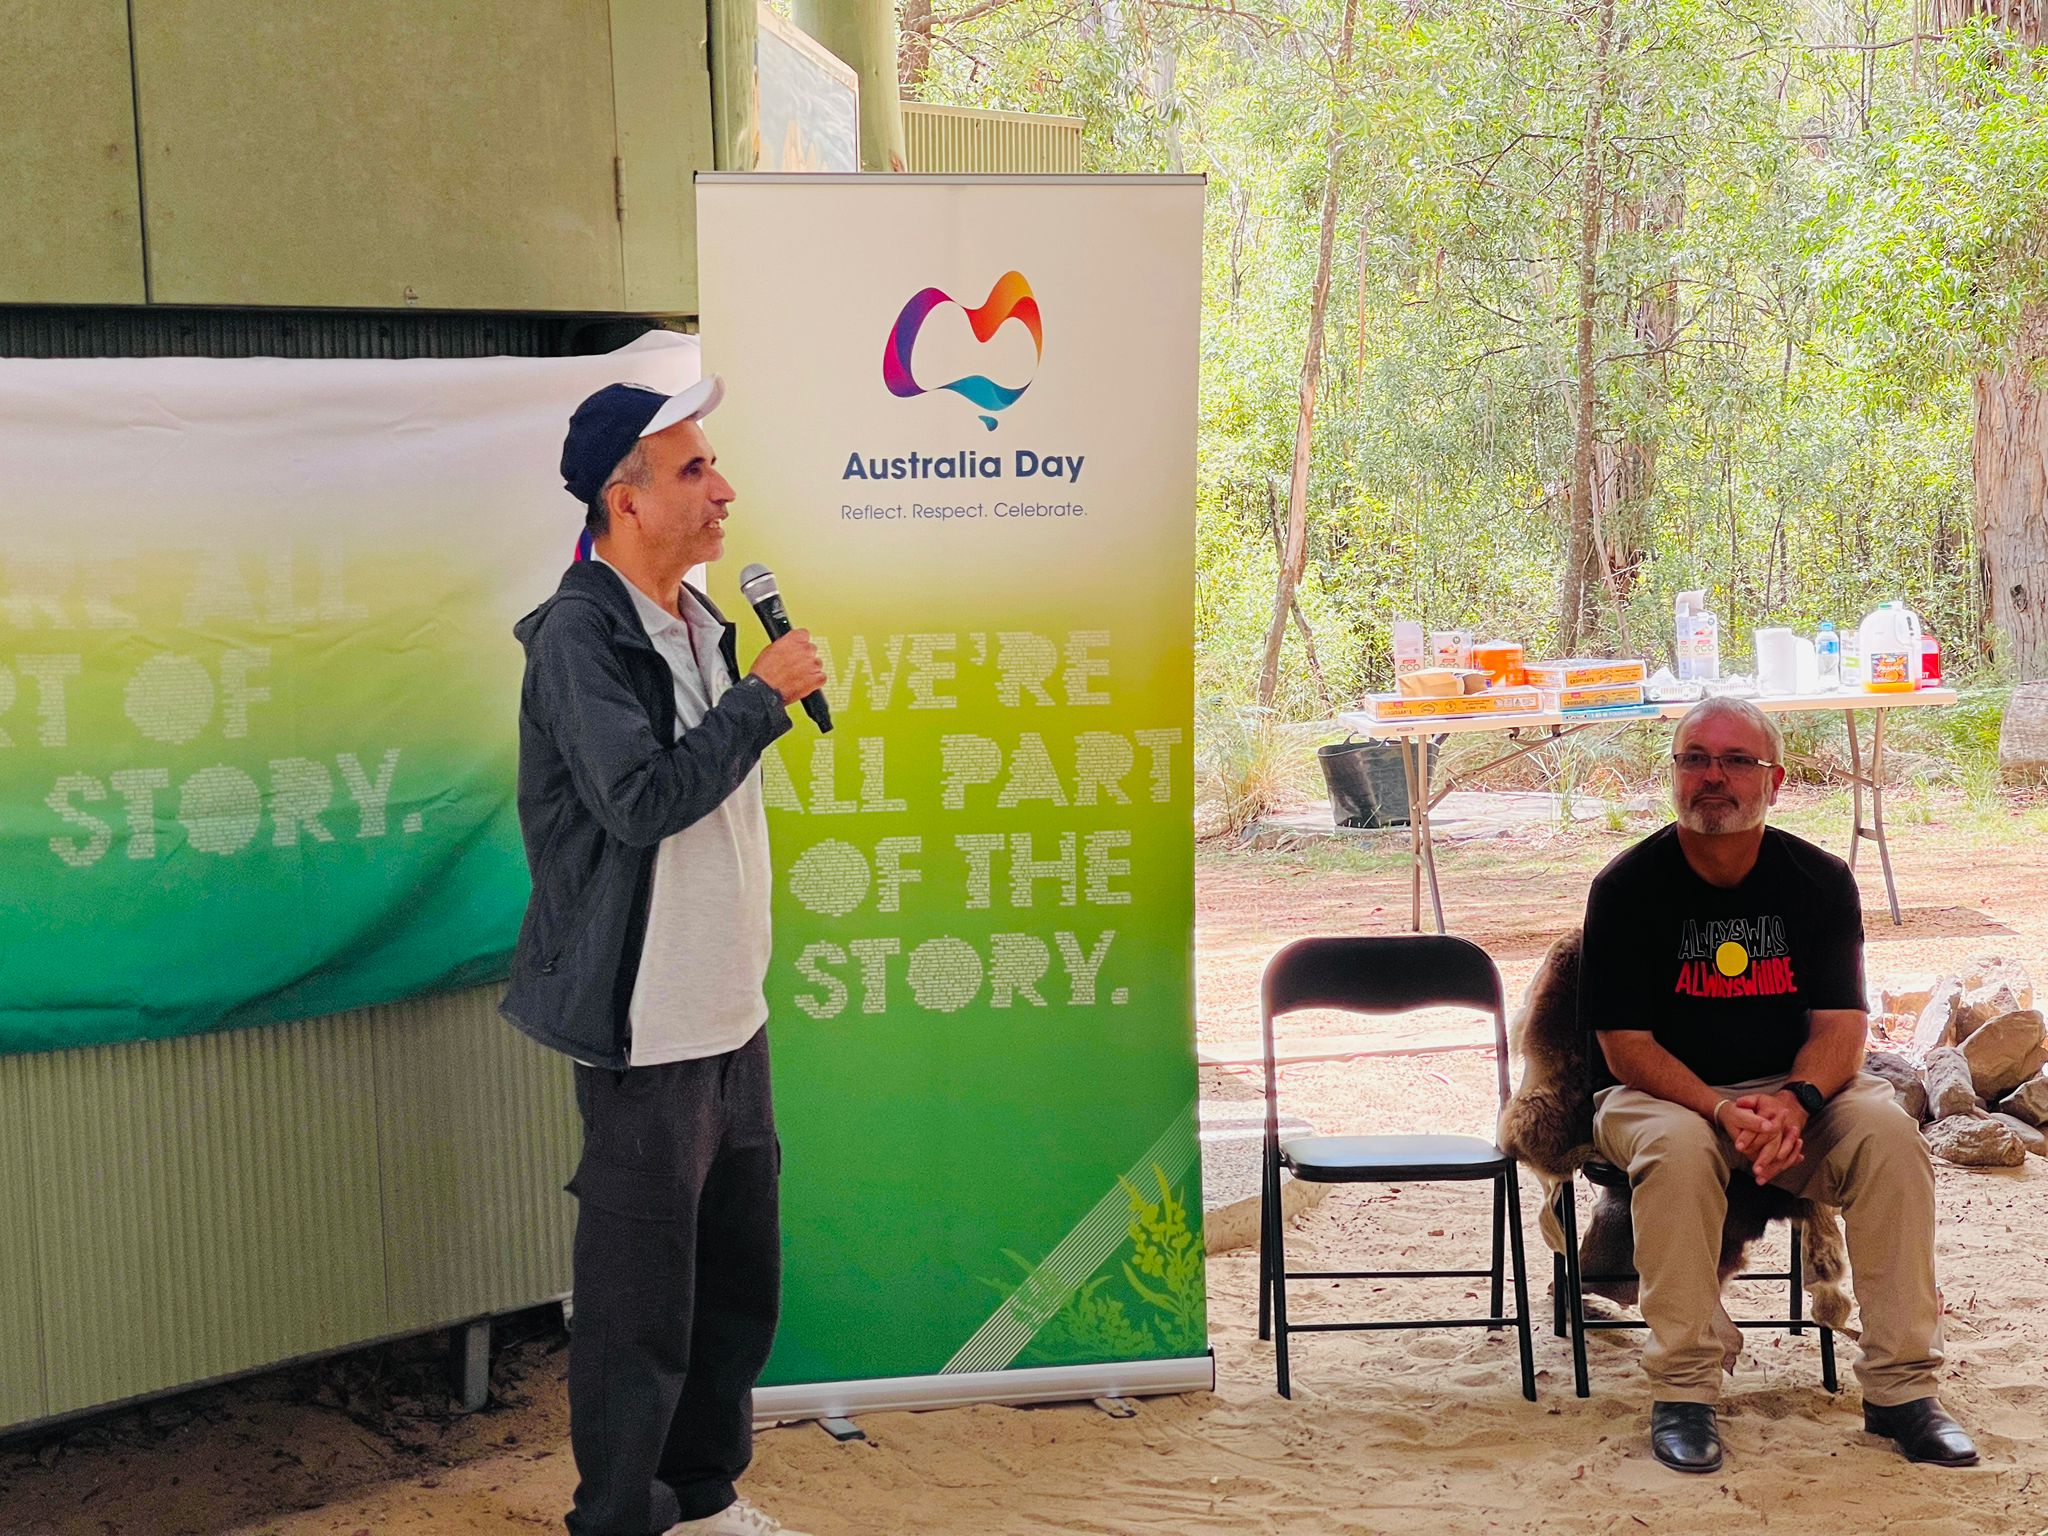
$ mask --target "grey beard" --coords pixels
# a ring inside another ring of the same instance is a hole
[[[1748,812],[1739,804],[1731,807],[1711,806],[1702,808],[1690,806],[1677,808],[1677,820],[1683,829],[1702,835],[1723,835],[1754,830],[1764,823],[1767,806],[1760,804]]]

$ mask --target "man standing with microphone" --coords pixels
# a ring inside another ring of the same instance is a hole
[[[607,385],[572,415],[560,462],[565,486],[586,509],[586,533],[556,592],[514,627],[526,654],[519,723],[518,809],[533,887],[501,1011],[526,1034],[572,1057],[585,1146],[570,1189],[578,1198],[569,1379],[572,1447],[580,1479],[566,1524],[571,1536],[798,1536],[735,1494],[751,1454],[751,1390],[772,1346],[779,1305],[778,1171],[763,984],[769,959],[771,878],[758,758],[791,724],[787,706],[821,689],[825,672],[805,630],[776,638],[740,676],[732,627],[684,573],[723,554],[724,524],[734,496],[700,423],[723,398],[715,375],[673,396],[635,384]]]

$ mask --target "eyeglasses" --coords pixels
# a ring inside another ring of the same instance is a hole
[[[1672,754],[1672,761],[1680,772],[1697,775],[1704,773],[1712,766],[1718,766],[1726,775],[1744,774],[1781,767],[1778,763],[1760,759],[1744,753],[1712,754],[1703,751],[1691,750]]]

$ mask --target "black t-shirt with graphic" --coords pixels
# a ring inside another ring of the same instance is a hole
[[[1866,1009],[1860,898],[1853,874],[1842,860],[1795,836],[1767,827],[1755,867],[1739,885],[1725,889],[1708,884],[1687,863],[1674,826],[1666,826],[1612,861],[1593,881],[1586,912],[1579,999],[1581,1025],[1589,1030],[1649,1030],[1663,1047],[1710,1085],[1728,1085],[1788,1072],[1807,1037],[1809,1009]],[[1591,1062],[1599,1086],[1614,1081],[1597,1049]]]

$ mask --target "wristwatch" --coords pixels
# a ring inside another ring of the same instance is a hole
[[[1825,1096],[1813,1084],[1803,1081],[1795,1080],[1786,1083],[1783,1088],[1799,1102],[1809,1119],[1818,1115],[1826,1104]]]

